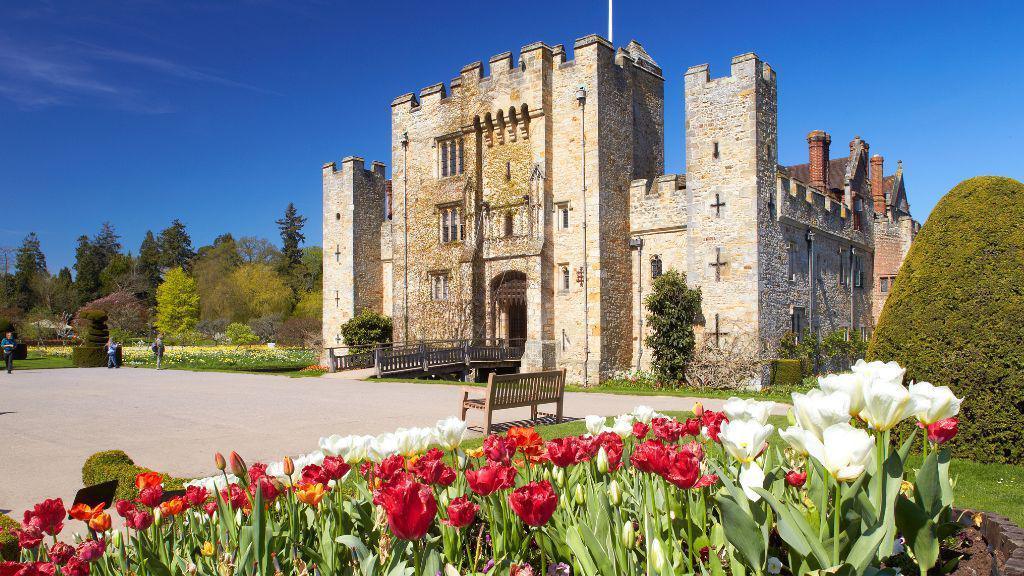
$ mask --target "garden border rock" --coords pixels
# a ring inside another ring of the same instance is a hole
[[[962,524],[966,526],[974,526],[974,515],[978,513],[982,515],[981,525],[978,529],[984,537],[988,545],[994,550],[1002,554],[1006,559],[1003,569],[999,572],[1000,576],[1024,576],[1024,530],[1007,517],[997,513],[967,509],[954,509],[954,516]]]

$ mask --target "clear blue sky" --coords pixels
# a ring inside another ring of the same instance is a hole
[[[75,238],[111,220],[133,252],[147,229],[160,230],[176,217],[186,222],[197,247],[224,232],[277,238],[274,223],[290,200],[309,218],[307,238],[320,243],[320,165],[350,154],[389,162],[389,102],[398,95],[453,78],[464,64],[538,41],[567,44],[589,33],[607,33],[605,1],[468,1],[367,2],[150,0],[134,2],[9,0],[0,8],[0,245],[17,245],[30,230],[38,232],[52,270],[72,263]],[[806,162],[806,132],[827,129],[839,151],[858,133],[892,166],[903,159],[913,212],[923,220],[940,196],[964,177],[996,173],[1024,180],[1021,156],[1024,127],[1024,10],[1018,2],[709,2],[616,0],[614,37],[618,46],[637,38],[666,73],[666,170],[684,171],[682,81],[687,66],[709,62],[714,76],[726,74],[731,56],[754,50],[778,71],[780,160],[785,165]]]

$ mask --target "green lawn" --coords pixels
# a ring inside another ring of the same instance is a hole
[[[954,483],[955,502],[956,506],[970,509],[997,512],[1005,515],[1019,525],[1024,525],[1024,466],[997,464],[986,464],[953,458],[950,468]],[[543,438],[549,439],[586,433],[585,423],[581,420],[561,424],[537,427],[537,431]],[[771,422],[776,428],[789,426],[786,417],[777,416],[771,418]],[[482,445],[483,438],[475,438],[464,443],[468,449]],[[693,417],[691,412],[665,412],[670,416],[678,418]],[[920,456],[913,456],[910,461],[910,467],[920,466]],[[773,444],[784,445],[784,441],[775,433],[771,440]]]
[[[14,361],[14,370],[21,370],[49,369],[56,368],[69,368],[73,367],[72,362],[70,357],[55,356],[47,355],[40,355],[30,350],[27,359]]]
[[[250,365],[213,366],[209,365],[177,364],[169,361],[165,358],[164,369],[171,370],[185,370],[192,371],[267,374],[292,377],[318,377],[322,373],[310,371],[306,372],[302,371],[306,363],[265,363]],[[14,361],[14,370],[28,370],[62,368],[74,368],[71,358],[66,356],[39,354],[30,350],[27,360]],[[156,369],[155,360],[135,363],[130,367]]]

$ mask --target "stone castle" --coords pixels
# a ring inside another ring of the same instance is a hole
[[[881,155],[870,156],[868,143],[856,136],[842,157],[830,158],[830,135],[818,130],[808,134],[809,163],[796,166],[778,165],[776,72],[752,52],[733,58],[729,75],[712,79],[708,65],[692,66],[685,74],[686,174],[664,174],[664,75],[637,41],[619,49],[597,34],[576,40],[571,61],[563,47],[537,43],[489,59],[489,76],[480,61],[467,65],[446,87],[442,82],[393,100],[391,179],[384,164],[351,157],[323,165],[324,346],[342,346],[339,326],[363,308],[385,313],[393,319],[395,341],[447,339],[510,339],[525,342],[522,370],[567,367],[569,381],[593,383],[626,369],[648,366],[652,355],[644,346],[645,299],[655,278],[671,268],[680,271],[703,294],[702,338],[755,337],[770,355],[786,332],[847,330],[868,334],[919,225],[910,215],[901,165],[887,177]]]

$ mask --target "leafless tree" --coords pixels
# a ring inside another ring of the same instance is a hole
[[[717,346],[713,339],[706,338],[696,346],[693,358],[687,368],[686,374],[688,383],[698,388],[719,389],[738,389],[748,385],[760,377],[765,361],[762,357],[762,352],[759,339],[754,334],[740,334],[734,337],[721,338]]]

